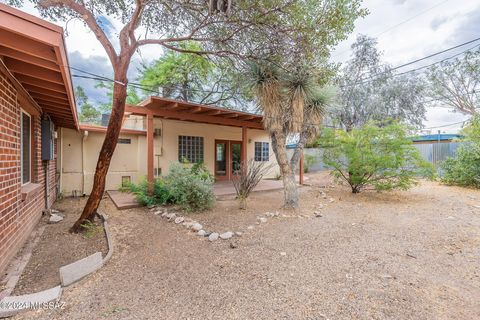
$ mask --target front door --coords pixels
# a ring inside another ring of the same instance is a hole
[[[215,140],[215,176],[216,180],[229,180],[228,159],[227,160],[228,153],[228,141],[224,140]]]
[[[237,141],[221,140],[215,140],[215,180],[230,180],[236,175],[240,174],[240,168],[242,160],[241,157],[242,142]]]

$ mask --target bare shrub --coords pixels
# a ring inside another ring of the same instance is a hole
[[[237,196],[240,202],[240,209],[246,209],[247,205],[247,199],[252,191],[258,184],[262,179],[274,165],[274,164],[267,162],[258,162],[253,160],[255,159],[251,159],[247,162],[242,162],[240,169],[240,174],[232,180]]]

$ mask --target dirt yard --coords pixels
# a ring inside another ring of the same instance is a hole
[[[16,318],[25,319],[480,319],[480,192],[426,182],[408,192],[380,193],[368,192],[352,195],[346,187],[323,188],[329,183],[324,173],[309,176],[310,185],[301,189],[301,208],[295,212],[284,212],[278,208],[282,203],[282,190],[253,194],[248,211],[240,213],[234,200],[219,201],[213,212],[191,214],[210,231],[244,231],[241,237],[211,242],[145,209],[132,209],[120,212],[106,199],[101,205],[109,217],[115,243],[115,251],[112,258],[105,267],[64,291],[65,309],[31,311]],[[278,210],[280,215],[256,225],[258,215]],[[314,210],[321,211],[321,217],[314,217]]]
[[[56,224],[47,224],[49,216],[44,216],[39,223],[38,227],[45,226],[45,230],[42,234],[38,243],[32,252],[32,256],[23,272],[21,277],[14,290],[13,295],[18,295],[31,293],[51,288],[60,284],[59,268],[63,266],[88,256],[99,251],[105,256],[108,250],[104,232],[100,222],[95,221],[95,226],[91,227],[86,234],[73,234],[69,232],[69,229],[78,218],[84,205],[84,199],[80,198],[72,198],[56,202],[54,206],[64,216],[64,220]]]

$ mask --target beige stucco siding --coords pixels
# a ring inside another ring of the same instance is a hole
[[[167,174],[171,164],[178,162],[178,136],[182,135],[189,136],[199,136],[204,138],[204,163],[213,174],[214,168],[215,140],[229,140],[242,141],[242,128],[154,118],[154,127],[161,130],[161,135],[154,136],[154,168],[160,168],[163,175]],[[85,135],[84,131],[78,132],[64,128],[61,139],[63,154],[61,167],[62,193],[67,196],[71,195],[73,190],[77,190],[77,194],[89,194],[93,183],[93,177],[98,156],[104,137],[104,133],[90,131]],[[122,134],[119,138],[126,138],[131,140],[131,144],[118,144],[112,160],[107,178],[106,190],[118,189],[121,185],[122,176],[130,176],[132,181],[138,183],[147,173],[147,157],[146,136],[135,134]],[[247,155],[248,159],[254,158],[254,148],[255,142],[270,142],[268,134],[262,130],[247,129]],[[272,177],[276,175],[279,167],[275,166],[267,176]],[[276,163],[274,154],[270,144],[270,162]]]

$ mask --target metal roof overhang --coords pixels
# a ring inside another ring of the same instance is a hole
[[[28,93],[35,102],[41,107],[43,112],[49,115],[53,122],[58,126],[79,130],[72,83],[69,68],[62,28],[46,21],[0,3],[0,58],[9,71]]]
[[[206,105],[159,97],[152,96],[136,106],[126,105],[126,113],[133,115],[150,115],[167,119],[186,121],[219,125],[250,128],[263,130],[263,117],[260,115]]]

